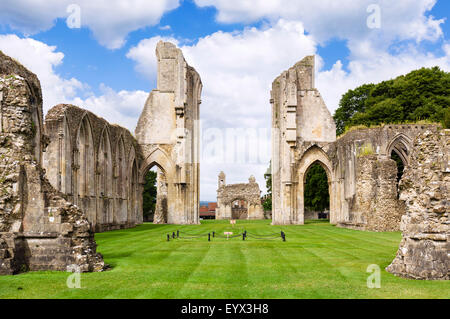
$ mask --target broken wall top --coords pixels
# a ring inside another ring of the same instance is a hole
[[[188,65],[181,50],[171,43],[160,41],[157,45],[156,50],[156,54],[158,66],[157,83],[157,89],[152,91],[147,100],[143,111],[140,117],[135,131],[137,139],[141,145],[162,144],[177,144],[177,137],[184,137],[184,133],[185,129],[191,129],[187,123],[187,119],[191,120],[197,120],[199,115],[198,106],[201,101],[202,84],[200,76],[193,68]]]
[[[201,82],[200,77],[194,68],[189,66],[186,61],[181,50],[171,43],[160,41],[157,45],[156,50],[156,54],[158,65],[157,89],[161,92],[171,92],[175,93],[175,105],[182,108],[186,102],[187,104],[189,85],[188,81],[191,76],[196,81]]]
[[[283,132],[286,140],[291,146],[295,146],[298,141],[303,142],[334,142],[336,139],[336,125],[320,93],[315,87],[315,56],[307,56],[276,78],[272,85],[272,90],[271,94],[273,107],[273,127],[278,128]]]
[[[41,117],[43,113],[42,108],[42,94],[40,82],[37,76],[33,73],[27,69],[21,64],[17,61],[10,57],[6,55],[0,50],[0,76],[6,76],[17,75],[23,78],[27,83],[32,94],[32,97],[36,98],[35,104],[38,106]]]

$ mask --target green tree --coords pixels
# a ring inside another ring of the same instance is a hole
[[[347,127],[359,125],[369,126],[384,123],[400,123],[415,122],[421,120],[429,120],[435,122],[441,122],[445,125],[445,117],[450,104],[450,73],[442,71],[437,67],[416,70],[392,80],[384,81],[378,84],[365,84],[344,94],[334,115],[338,135],[344,133]]]
[[[323,212],[324,210],[329,209],[330,200],[328,184],[328,178],[326,172],[323,167],[319,164],[315,162],[310,168],[307,173],[305,185],[304,196],[304,206],[313,211],[319,211]]]
[[[444,119],[443,124],[445,128],[449,129],[450,127],[450,108],[447,108],[445,111]]]
[[[268,169],[264,175],[264,177],[266,181],[266,187],[268,194],[266,198],[263,203],[263,207],[265,211],[271,211],[272,209],[272,182],[271,165],[271,161]]]
[[[365,112],[365,104],[368,97],[371,92],[375,86],[374,84],[365,84],[353,90],[349,90],[346,94],[343,95],[339,104],[339,108],[335,111],[334,119],[336,123],[336,129],[338,135],[342,134],[348,124],[348,119],[352,118],[357,112]]]
[[[143,197],[143,213],[144,219],[145,219],[153,215],[155,210],[157,194],[157,184],[156,186],[157,178],[157,173],[153,171],[149,171],[146,176],[146,182],[144,186]]]

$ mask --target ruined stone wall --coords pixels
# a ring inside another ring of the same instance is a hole
[[[97,232],[123,228],[133,227],[142,222],[142,188],[137,177],[142,161],[142,157],[139,146],[129,131],[119,126],[110,124],[105,120],[88,111],[75,106],[62,104],[54,107],[48,112],[45,121],[45,131],[49,138],[49,144],[44,155],[43,165],[46,170],[48,179],[57,190],[67,195],[67,198],[86,212],[89,221]]]
[[[252,175],[249,179],[249,183],[233,184],[227,185],[225,181],[225,175],[222,171],[219,176],[219,181],[217,193],[217,198],[216,219],[239,219],[238,216],[243,216],[247,219],[265,219],[264,210],[261,201],[261,192],[259,186]],[[232,205],[237,200],[242,200],[246,202],[247,206],[242,209],[234,209]]]
[[[42,95],[39,81],[36,76],[15,61],[0,52],[0,274],[12,274],[28,270],[65,270],[75,265],[81,271],[102,271],[104,266],[101,255],[97,253],[94,235],[86,217],[80,209],[64,199],[62,194],[55,190],[45,177],[42,165],[42,152],[49,140],[43,134]]]
[[[424,131],[431,129],[436,131],[438,126],[430,125],[404,124],[406,125],[385,125],[381,127],[353,130],[341,137],[327,149],[327,154],[331,160],[335,177],[335,199],[336,205],[333,212],[335,222],[338,226],[356,229],[376,231],[398,231],[400,227],[400,220],[405,211],[404,204],[398,199],[396,163],[390,158],[392,152],[396,152],[403,160],[405,167],[409,162],[414,138]]]
[[[284,72],[273,82],[271,94],[272,114],[272,207],[273,224],[303,224],[304,218],[303,196],[296,195],[303,192],[304,174],[308,168],[305,164],[311,165],[308,160],[304,163],[300,163],[299,148],[303,152],[307,152],[306,144],[317,145],[325,147],[336,140],[336,128],[332,117],[314,83],[314,55],[305,58],[288,70]],[[313,150],[309,155],[322,157],[320,153]],[[330,173],[331,167],[325,168]]]
[[[160,223],[183,224],[199,224],[199,156],[200,152],[199,145],[199,108],[201,101],[202,82],[196,70],[187,64],[180,49],[170,43],[160,41],[157,46],[156,53],[158,64],[158,75],[157,88],[151,92],[139,120],[135,133],[144,155],[144,162],[140,171],[141,181],[153,166],[158,166],[165,176],[167,183],[167,216]]]
[[[385,125],[381,127],[354,130],[337,139],[335,133],[335,124],[317,89],[314,88],[314,57],[307,57],[275,79],[272,86],[271,96],[272,112],[272,192],[273,224],[303,224],[305,219],[304,196],[304,188],[307,170],[315,163],[319,163],[327,173],[330,197],[330,222],[339,226],[356,229],[378,231],[390,231],[399,230],[401,217],[405,212],[404,204],[398,200],[396,162],[390,159],[392,151],[396,153],[406,166],[409,162],[409,157],[412,147],[412,142],[416,136],[435,125]]]
[[[382,157],[381,158],[376,155],[365,155],[358,157],[356,163],[356,177],[354,182],[356,186],[356,192],[352,201],[353,205],[349,205],[349,208],[347,221],[339,221],[338,225],[342,227],[364,230],[375,231],[398,231],[401,217],[404,213],[404,205],[398,200],[397,193],[397,167],[395,161],[388,158]]]
[[[402,240],[396,258],[386,270],[398,276],[417,279],[450,279],[450,263],[449,252],[450,224],[449,220],[450,206],[450,130],[433,130],[429,129],[415,138],[409,166],[406,169],[400,184],[401,199],[406,205],[406,213],[401,219]]]

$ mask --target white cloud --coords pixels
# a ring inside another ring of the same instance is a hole
[[[188,63],[200,73],[204,86],[201,109],[201,116],[204,128],[219,128],[219,134],[224,134],[224,128],[269,128],[271,124],[271,111],[269,101],[272,81],[283,71],[290,67],[305,56],[316,53],[317,43],[313,35],[306,35],[301,22],[281,19],[271,26],[267,25],[261,29],[248,28],[240,32],[217,32],[198,40],[197,44],[181,46]],[[322,70],[322,58],[316,54],[316,85],[321,92],[331,112],[335,110],[342,95],[348,90],[367,82],[378,82],[398,76],[424,66],[430,67],[436,65],[449,70],[450,45],[444,45],[445,56],[440,56],[429,53],[421,53],[414,42],[406,47],[400,47],[394,56],[369,40],[348,43],[351,53],[351,60],[346,71],[340,61],[337,61],[331,70]],[[217,184],[217,175],[222,170],[226,171],[228,183],[245,182],[250,174],[255,174],[261,189],[265,192],[265,183],[263,175],[268,166],[269,156],[258,163],[253,162],[245,164],[224,162],[213,158],[206,153],[201,164],[201,199],[206,200],[215,200]],[[136,62],[136,70],[153,80],[156,76],[156,61],[154,53],[157,42],[162,38],[157,37],[141,41],[138,45],[130,50],[127,56]],[[261,135],[258,142],[270,146],[270,137]],[[224,152],[236,152],[229,149],[225,140]],[[177,40],[171,39],[176,44]]]
[[[217,20],[226,23],[240,22],[249,23],[264,19],[276,21],[280,18],[301,21],[305,24],[305,29],[321,41],[336,37],[344,39],[359,39],[369,36],[373,37],[374,33],[380,38],[380,42],[397,38],[403,39],[434,40],[443,35],[440,25],[443,21],[424,16],[434,5],[437,0],[404,0],[400,1],[384,0],[375,1],[371,0],[339,0],[324,0],[318,1],[300,0],[194,0],[199,7],[214,6],[218,11]],[[379,4],[381,11],[381,29],[372,30],[367,27],[367,19],[371,13],[367,11],[368,6],[374,3]]]
[[[27,68],[37,75],[40,79],[43,93],[44,107],[45,112],[51,107],[63,101],[69,100],[75,97],[81,90],[85,90],[87,86],[74,78],[68,79],[64,79],[55,73],[54,68],[58,66],[63,62],[64,54],[60,52],[56,52],[56,47],[48,45],[42,42],[29,38],[20,38],[15,35],[0,35],[0,49],[7,55],[16,59]]]
[[[47,0],[43,1],[29,0],[2,0],[0,3],[0,24],[5,25],[9,25],[12,29],[20,31],[27,35],[34,34],[51,28],[54,24],[57,18],[61,18],[66,19],[69,14],[67,11],[68,6],[75,3],[80,6],[81,12],[81,21],[82,27],[87,27],[91,29],[96,39],[103,45],[111,49],[115,49],[120,48],[124,44],[126,36],[131,32],[147,26],[152,26],[158,24],[163,14],[179,6],[179,0],[130,0],[126,1],[118,0],[79,0],[75,1],[71,0]]]
[[[358,51],[357,57],[350,61],[348,67],[348,71],[344,70],[341,61],[337,61],[331,70],[323,71],[319,71],[316,77],[316,85],[321,92],[328,107],[333,112],[337,108],[341,96],[349,90],[366,83],[378,83],[382,81],[391,79],[417,69],[424,67],[432,67],[437,66],[446,71],[450,71],[450,46],[445,43],[443,47],[444,55],[437,55],[431,52],[425,53],[420,52],[414,45],[409,45],[394,55],[382,50],[373,47],[368,43],[361,43],[359,46],[365,49],[357,48],[351,50]]]
[[[168,37],[163,37],[158,36],[147,39],[141,40],[137,46],[131,48],[125,56],[129,58],[136,62],[135,70],[145,76],[151,80],[156,79],[157,69],[157,60],[155,54],[156,46],[159,41],[162,40],[171,42],[178,45],[178,40]]]
[[[55,68],[63,63],[64,54],[56,51],[56,47],[48,45],[42,42],[29,38],[20,38],[15,35],[0,35],[0,49],[7,55],[13,57],[38,76],[41,83],[44,103],[44,114],[53,106],[62,103],[74,104],[89,110],[99,116],[103,117],[110,122],[119,124],[127,128],[133,133],[140,113],[147,97],[148,93],[141,91],[124,91],[116,92],[104,85],[100,87],[102,94],[96,97],[90,90],[89,86],[74,78],[66,79],[56,73]]]
[[[316,53],[316,44],[312,36],[305,35],[302,23],[280,20],[273,26],[267,26],[262,29],[248,28],[240,32],[217,32],[201,39],[194,45],[181,46],[186,59],[201,75],[204,86],[201,109],[201,117],[204,129],[218,128],[223,135],[226,128],[262,128],[269,129],[271,125],[271,109],[269,104],[271,84],[275,77],[305,56]],[[228,183],[246,182],[251,174],[255,175],[263,191],[265,191],[265,183],[263,177],[270,160],[270,152],[264,152],[264,148],[270,149],[270,130],[267,134],[261,133],[255,138],[249,138],[250,144],[262,143],[262,154],[258,160],[250,163],[234,163],[212,160],[206,156],[201,163],[201,198],[212,200],[216,197],[216,177],[222,168],[227,175]],[[136,69],[153,81],[156,75],[155,47],[161,37],[142,40],[136,47],[132,48],[126,56],[136,61]],[[222,150],[228,154],[238,152],[238,149],[230,149],[229,141],[224,141]],[[177,44],[177,40],[164,38],[173,42]]]

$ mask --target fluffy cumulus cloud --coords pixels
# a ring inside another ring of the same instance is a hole
[[[74,78],[66,79],[59,75],[55,70],[57,66],[63,63],[64,55],[62,52],[57,52],[56,47],[48,45],[42,42],[29,38],[21,38],[15,35],[0,35],[0,49],[6,54],[14,58],[39,77],[42,87],[44,103],[44,114],[55,105],[62,103],[74,104],[92,111],[96,114],[103,117],[112,123],[116,123],[125,127],[133,132],[141,109],[144,104],[148,93],[141,91],[124,91],[116,92],[104,85],[101,86],[101,95],[97,96],[92,93],[89,86]]]
[[[141,28],[158,24],[163,14],[179,6],[179,0],[130,0],[126,1],[118,0],[47,0],[43,1],[29,0],[1,0],[0,5],[0,24],[9,26],[13,29],[20,31],[27,35],[31,35],[51,28],[57,18],[66,18],[79,11],[73,4],[79,8],[81,26],[90,28],[98,41],[103,45],[112,49],[120,48],[124,43],[128,33]]]
[[[307,31],[313,34],[321,41],[336,37],[347,39],[358,39],[373,34],[372,30],[367,27],[367,19],[374,12],[369,6],[375,3],[380,7],[381,29],[377,31],[383,40],[396,38],[407,39],[414,38],[419,40],[428,39],[435,39],[443,34],[439,25],[444,22],[425,15],[434,5],[437,0],[405,0],[401,1],[381,0],[377,1],[369,0],[342,0],[338,1],[332,0],[311,1],[306,0],[194,0],[199,7],[214,6],[218,11],[217,20],[226,23],[240,22],[249,23],[264,19],[275,21],[281,18],[302,21]]]
[[[82,91],[89,87],[74,78],[68,79],[64,79],[55,73],[55,68],[63,63],[64,54],[56,51],[56,47],[48,45],[42,42],[29,38],[21,38],[15,35],[0,35],[0,48],[5,54],[14,58],[38,76],[41,82],[45,104],[44,107],[46,111],[52,106],[64,101],[70,100],[75,97]]]
[[[378,50],[368,44],[369,49],[365,55],[362,54],[350,61],[346,71],[338,60],[330,70],[319,71],[316,78],[316,85],[321,92],[330,110],[334,111],[338,106],[339,101],[342,95],[347,91],[365,83],[378,83],[410,72],[423,67],[432,67],[437,66],[446,71],[450,71],[450,45],[444,44],[442,47],[443,54],[428,53],[424,53],[420,51],[411,44],[396,55],[384,51]]]
[[[201,195],[203,199],[215,199],[216,177],[221,169],[226,170],[229,182],[245,182],[251,174],[256,176],[261,186],[265,185],[263,177],[270,160],[270,143],[271,111],[269,102],[271,84],[275,77],[306,55],[315,54],[316,44],[313,37],[305,34],[302,23],[280,20],[274,25],[261,28],[248,28],[240,32],[217,32],[201,39],[196,44],[181,46],[186,59],[200,73],[204,87],[202,98],[201,115],[204,135],[202,165],[202,190]],[[136,47],[131,48],[127,56],[136,61],[136,70],[153,79],[156,73],[155,48],[160,36],[141,41]],[[177,43],[175,39],[163,39]]]
[[[264,191],[265,187],[263,176],[270,158],[270,131],[263,131],[271,126],[271,113],[269,101],[271,84],[275,77],[304,57],[317,52],[318,41],[314,34],[305,32],[302,22],[280,19],[261,28],[247,28],[239,32],[217,32],[200,39],[194,44],[181,46],[188,63],[196,68],[202,78],[204,86],[201,109],[201,117],[203,121],[203,146],[201,195],[204,200],[214,200],[217,183],[217,175],[221,169],[226,172],[228,182],[243,182],[253,173]],[[443,49],[444,54],[422,53],[417,47],[414,41],[406,46],[399,48],[394,55],[371,39],[362,39],[348,44],[351,54],[350,62],[345,69],[341,61],[337,61],[330,70],[323,69],[322,58],[316,54],[316,85],[321,92],[331,112],[335,110],[341,97],[346,91],[364,83],[386,80],[424,66],[428,67],[437,65],[446,70],[450,70],[449,45],[444,44]],[[127,56],[136,62],[136,70],[151,78],[156,77],[156,61],[154,53],[157,42],[163,38],[156,37],[143,40],[135,47],[130,50]],[[171,41],[178,45],[175,39],[162,39]],[[242,160],[241,152],[248,156]],[[255,157],[251,157],[255,152],[259,154]]]

